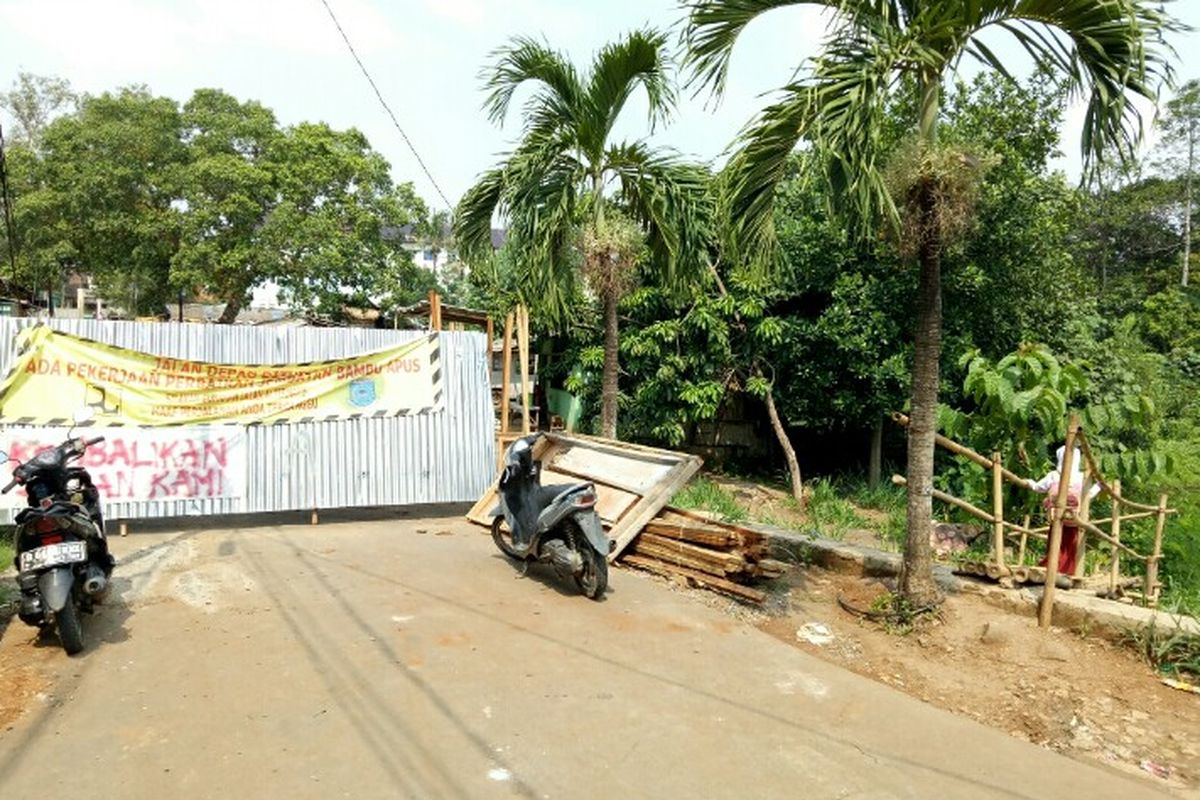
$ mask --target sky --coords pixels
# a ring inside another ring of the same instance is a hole
[[[145,84],[154,92],[185,102],[196,88],[214,87],[271,107],[283,124],[322,120],[336,128],[357,127],[390,162],[396,181],[411,181],[432,208],[446,207],[353,61],[321,0],[0,0],[0,87],[8,88],[20,70],[66,78],[77,91],[96,93],[131,84]],[[627,31],[647,25],[670,30],[682,16],[674,0],[326,0],[424,162],[452,205],[514,143],[520,128],[516,106],[502,129],[489,122],[482,110],[481,72],[493,50],[517,34],[543,38],[582,67],[599,47]],[[783,8],[762,16],[745,30],[734,52],[726,98],[714,108],[711,98],[684,94],[672,123],[652,133],[651,141],[718,167],[732,139],[820,43],[823,19],[809,8]],[[1059,168],[1077,178],[1081,106],[1067,109]],[[1179,80],[1200,78],[1200,30],[1175,36]],[[644,99],[636,95],[617,124],[618,138],[639,138],[647,133]],[[1200,29],[1200,0],[1178,0],[1170,7],[1183,22]],[[990,40],[1002,58],[1020,60],[1016,48],[999,37]]]

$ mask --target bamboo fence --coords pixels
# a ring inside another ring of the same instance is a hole
[[[936,489],[932,491],[933,498],[959,509],[991,526],[989,559],[985,562],[962,565],[965,571],[1009,583],[1041,582],[1044,587],[1039,614],[1039,625],[1049,626],[1058,574],[1058,562],[1064,523],[1074,525],[1079,531],[1078,553],[1073,581],[1082,582],[1101,576],[1086,574],[1085,557],[1089,538],[1095,539],[1094,546],[1107,545],[1111,558],[1106,568],[1109,597],[1121,597],[1126,586],[1136,584],[1137,579],[1122,575],[1120,569],[1122,556],[1146,563],[1140,596],[1144,605],[1157,606],[1162,586],[1158,579],[1166,517],[1177,512],[1167,507],[1167,494],[1161,494],[1156,505],[1135,502],[1121,495],[1120,480],[1105,481],[1077,416],[1072,415],[1068,425],[1062,474],[1071,475],[1077,446],[1085,462],[1083,490],[1077,510],[1068,507],[1069,481],[1060,481],[1058,494],[1049,512],[1049,525],[1033,529],[1028,515],[1018,524],[1005,519],[1003,487],[1005,482],[1029,489],[1029,481],[1004,467],[999,452],[993,452],[990,458],[944,436],[936,436],[937,445],[990,471],[991,511],[985,510],[967,501]],[[1140,553],[1121,540],[1122,522],[1155,518],[1155,531],[1152,550],[1147,554]],[[1089,518],[1091,488],[1096,485],[1112,500],[1111,516],[1093,520]],[[1045,568],[1024,565],[1028,541],[1032,538],[1046,541],[1047,556]],[[906,428],[910,422],[904,414],[892,413],[892,420]],[[1016,541],[1016,556],[1009,560],[1005,541]],[[895,474],[892,482],[905,487],[906,480]]]

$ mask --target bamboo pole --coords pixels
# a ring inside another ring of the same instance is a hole
[[[1092,453],[1086,435],[1080,435],[1079,440],[1082,452],[1092,474],[1096,476],[1099,483],[1104,491],[1108,492],[1110,496],[1115,496],[1113,488],[1103,481],[1101,473]],[[1124,498],[1119,498],[1123,505],[1142,511],[1156,512],[1158,508],[1156,506],[1138,503]]]
[[[1003,491],[1003,468],[1001,462],[1001,453],[995,450],[992,454],[992,499],[993,521],[993,554],[994,560],[1002,574],[1008,574],[1004,556]]]
[[[1027,546],[1027,542],[1029,534],[1029,527],[1031,519],[1030,515],[1026,514],[1023,519],[1023,525],[1024,529],[1021,534],[1017,559],[1016,559],[1018,567],[1023,567],[1024,565]]]
[[[940,434],[935,434],[935,440],[937,444],[954,453],[968,458],[986,469],[992,469],[992,460],[973,450]],[[1028,481],[1005,468],[1001,467],[1001,472],[1004,479],[1023,487],[1028,487]],[[896,423],[904,427],[908,427],[910,421],[906,415],[898,412],[892,412],[891,417]]]
[[[1103,541],[1113,544],[1114,540],[1107,534],[1093,523],[1087,521],[1083,521],[1077,519],[1076,523]],[[1148,561],[1150,557],[1142,555],[1126,545],[1118,542],[1117,547],[1132,557],[1144,561]]]
[[[512,360],[511,355],[514,320],[514,314],[511,312],[506,315],[503,342],[501,386],[501,409],[500,430],[501,434],[507,434],[509,430],[509,403],[510,383]]]
[[[517,308],[518,326],[518,342],[521,378],[522,433],[529,434],[531,430],[530,423],[530,402],[529,369],[530,353],[529,330],[529,318],[528,309],[522,305]]]
[[[996,522],[996,518],[991,514],[966,501],[933,488],[930,493],[933,498],[954,506],[992,525]],[[1026,529],[1018,525],[1001,519],[1001,523],[1004,528],[1024,534],[1031,533]],[[902,475],[894,474],[891,479],[894,485],[907,487],[907,481]]]
[[[1111,546],[1110,587],[1110,595],[1115,597],[1119,578],[1120,538],[1121,517],[1120,512],[1120,479],[1114,479],[1113,486],[1111,521],[1110,529],[1113,542]]]
[[[1094,481],[1090,469],[1085,477],[1082,487],[1079,507],[1076,520],[1083,523],[1089,522],[1089,516],[1091,500],[1090,494]],[[1077,555],[1074,573],[1074,577],[1081,578],[1085,576],[1086,547],[1087,538],[1086,534],[1087,528],[1081,525],[1078,530]]]
[[[1157,600],[1159,592],[1158,575],[1158,566],[1161,555],[1163,534],[1165,524],[1167,505],[1167,494],[1161,494],[1159,500],[1153,552],[1148,562],[1144,587],[1144,601],[1146,605],[1151,606],[1157,605]]]
[[[1047,552],[1045,581],[1038,616],[1039,627],[1046,628],[1051,624],[1056,583],[1062,536],[1062,525],[1066,510],[1071,476],[1074,463],[1074,445],[1079,427],[1078,416],[1073,414],[1069,421],[1065,444],[1065,449],[1058,490],[1053,512],[1051,532]]]

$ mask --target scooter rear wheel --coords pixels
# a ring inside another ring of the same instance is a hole
[[[603,596],[607,585],[607,559],[602,555],[597,553],[577,526],[571,523],[571,543],[581,558],[582,567],[579,573],[574,576],[575,582],[584,595],[590,599],[597,600]]]
[[[79,612],[72,598],[68,598],[66,603],[56,616],[56,623],[61,644],[68,655],[74,655],[84,650],[84,642]]]

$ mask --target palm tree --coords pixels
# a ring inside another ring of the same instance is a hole
[[[965,54],[1006,75],[1005,66],[983,39],[989,31],[1011,36],[1040,66],[1052,70],[1089,101],[1081,143],[1087,169],[1096,168],[1110,146],[1125,158],[1141,137],[1141,121],[1130,95],[1156,99],[1157,83],[1169,78],[1170,69],[1160,46],[1164,32],[1177,29],[1176,23],[1149,0],[809,0],[831,11],[831,25],[821,53],[806,63],[776,101],[742,132],[723,176],[722,204],[732,227],[729,237],[744,257],[769,258],[773,252],[772,208],[774,188],[784,174],[788,157],[802,139],[819,155],[838,207],[865,232],[882,220],[908,243],[919,266],[907,471],[908,486],[907,535],[900,594],[916,606],[937,602],[928,542],[938,390],[941,322],[941,258],[955,213],[954,185],[961,187],[962,168],[978,169],[979,158],[938,147],[938,124],[943,82]],[[697,86],[722,94],[736,38],[756,16],[796,0],[695,0],[688,5],[685,23],[686,63]],[[912,167],[899,192],[885,169],[883,125],[888,101],[906,86],[916,90]]]
[[[613,126],[630,96],[640,86],[648,98],[650,128],[668,118],[676,102],[665,35],[640,29],[599,50],[587,72],[580,74],[564,55],[533,39],[517,38],[494,53],[495,63],[485,71],[486,109],[492,122],[502,126],[516,89],[529,82],[537,88],[523,108],[524,125],[520,141],[504,161],[484,173],[458,204],[453,229],[461,254],[470,262],[491,256],[490,231],[494,215],[506,219],[516,262],[527,271],[524,297],[553,324],[569,318],[568,302],[580,274],[602,302],[604,319],[604,361],[602,379],[602,435],[616,437],[618,397],[618,303],[637,266],[649,267],[662,284],[681,288],[702,271],[707,237],[708,171],[640,141],[610,143]]]

